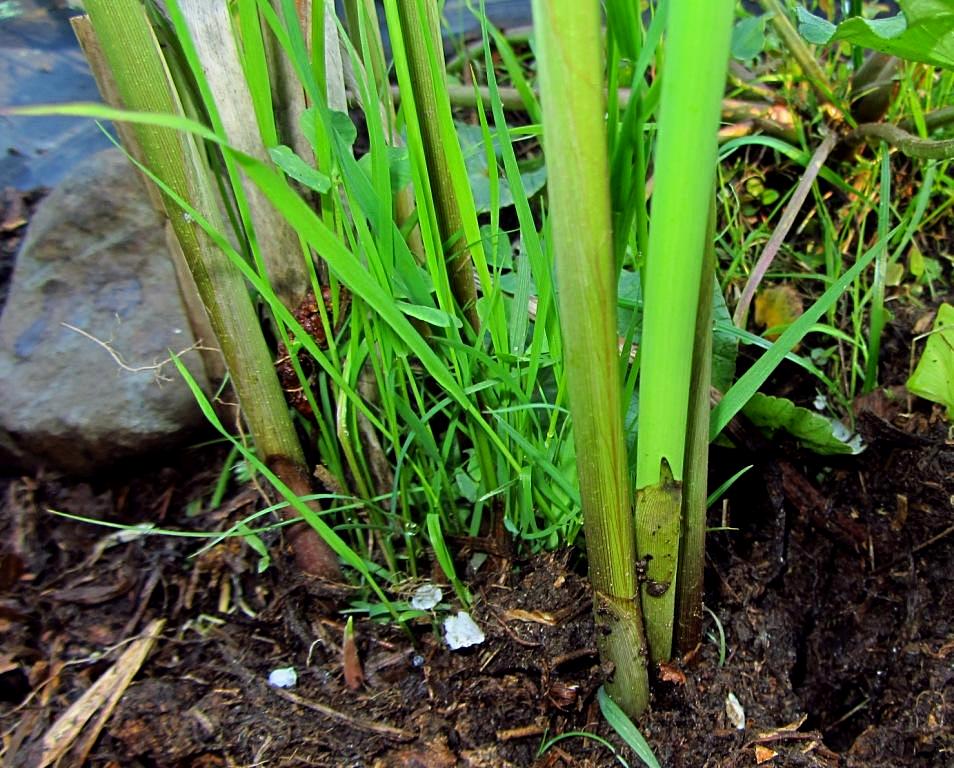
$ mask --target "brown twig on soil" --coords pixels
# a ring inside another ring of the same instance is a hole
[[[496,612],[491,609],[489,611],[493,618],[498,622],[505,632],[510,637],[521,646],[534,648],[542,646],[542,643],[538,642],[525,640],[518,636]]]
[[[533,724],[524,726],[497,731],[496,736],[499,741],[510,741],[520,739],[540,736],[546,732],[546,727],[541,725]]]
[[[292,703],[349,725],[354,728],[370,732],[399,741],[414,741],[416,735],[402,729],[382,723],[355,716],[342,712],[331,707],[305,698],[286,690],[278,688],[270,688],[272,693]]]
[[[353,728],[377,734],[387,738],[399,741],[414,741],[416,735],[397,727],[342,712],[324,704],[303,697],[286,690],[265,685],[261,678],[241,663],[234,651],[230,649],[230,643],[220,631],[215,633],[222,641],[220,651],[229,664],[231,672],[248,686],[255,685],[259,690],[266,689],[280,698],[334,720],[345,723]]]

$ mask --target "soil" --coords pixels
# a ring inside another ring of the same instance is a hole
[[[51,509],[122,524],[152,523],[173,530],[221,531],[263,505],[255,486],[235,486],[215,510],[208,504],[226,456],[220,447],[184,451],[171,465],[82,483],[44,474],[0,480],[0,723],[4,768],[50,765],[50,749],[63,748],[59,766],[360,766],[396,768],[609,766],[640,763],[602,718],[595,695],[606,674],[595,653],[586,567],[578,550],[509,558],[494,549],[471,579],[472,613],[487,639],[467,650],[449,651],[443,641],[440,616],[401,628],[358,614],[348,642],[343,610],[358,596],[350,587],[305,579],[277,541],[271,568],[257,574],[258,555],[236,538],[197,556],[196,540],[116,531],[51,515]],[[954,435],[941,410],[904,393],[912,336],[928,327],[930,310],[899,307],[884,346],[883,388],[856,403],[857,421],[868,446],[859,456],[834,459],[811,455],[781,440],[770,445],[749,430],[734,431],[735,449],[713,449],[713,486],[747,463],[755,464],[712,514],[708,549],[706,641],[658,675],[651,712],[638,723],[662,766],[938,767],[954,765]],[[21,233],[11,209],[28,210],[34,198],[6,199],[0,230],[4,255]],[[283,690],[267,684],[270,671],[290,665],[298,671],[297,686]],[[774,385],[790,394],[805,384],[794,371],[781,370]],[[462,565],[487,542],[456,541]],[[726,709],[732,693],[744,712],[744,727]],[[80,699],[88,703],[82,716],[61,717]],[[157,636],[151,649],[136,640],[152,632]]]
[[[38,188],[24,193],[9,186],[0,192],[0,313],[5,305],[16,256],[26,232],[26,226],[36,208],[49,191],[45,188]]]

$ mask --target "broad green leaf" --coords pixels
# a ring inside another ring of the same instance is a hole
[[[330,190],[331,182],[329,177],[312,167],[296,154],[289,146],[279,145],[268,150],[272,161],[287,175],[307,187],[316,191],[320,194],[324,194]]]
[[[341,112],[330,111],[330,124],[337,135],[341,138],[346,146],[352,147],[357,138],[357,129],[348,114]],[[300,123],[304,136],[312,145],[314,149],[318,149],[315,139],[320,119],[317,107],[310,107],[301,114]]]
[[[498,269],[513,270],[513,256],[514,250],[510,240],[506,233],[500,232],[496,238],[496,247],[494,243],[494,237],[493,232],[489,225],[481,225],[481,233],[488,266]]]
[[[356,127],[348,114],[343,112],[331,111],[331,123],[335,131],[344,141],[346,146],[352,147],[357,139],[358,132]]]
[[[949,419],[954,418],[954,306],[946,303],[940,306],[933,328],[927,340],[923,354],[914,372],[906,384],[908,390],[919,397],[945,405]]]
[[[806,40],[815,44],[843,41],[907,59],[954,70],[954,0],[898,0],[902,13],[888,18],[871,20],[853,16],[837,26],[814,15],[801,6],[797,8],[799,31]]]
[[[743,409],[745,416],[757,426],[772,434],[779,429],[783,429],[797,439],[802,445],[816,453],[824,455],[857,454],[863,449],[859,442],[851,440],[847,430],[841,423],[828,418],[821,414],[796,405],[788,399],[755,393]]]
[[[483,133],[481,127],[462,123],[455,123],[473,193],[476,210],[479,214],[491,211],[490,185],[486,152],[483,145]],[[541,164],[538,168],[520,171],[520,177],[523,183],[525,195],[529,198],[543,187],[546,181],[546,167]],[[499,205],[503,208],[514,204],[513,194],[505,177],[499,177]],[[500,150],[496,138],[494,144],[495,155],[500,156]]]
[[[406,147],[387,146],[387,159],[390,177],[390,184],[392,192],[398,192],[408,185],[412,178],[408,152]],[[358,164],[370,179],[372,174],[371,154],[369,153],[361,157]]]
[[[731,51],[733,58],[743,61],[750,61],[761,53],[765,46],[765,24],[768,18],[764,16],[753,16],[741,20],[734,25],[731,42]]]

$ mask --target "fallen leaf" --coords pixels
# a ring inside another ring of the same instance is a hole
[[[761,765],[771,760],[778,755],[776,751],[762,745],[756,745],[755,750],[756,764]]]
[[[777,285],[761,290],[755,300],[755,323],[767,331],[783,326],[788,326],[804,313],[803,300],[794,287],[788,284]],[[770,340],[778,338],[780,331],[771,333],[765,333],[765,337]]]
[[[556,619],[549,613],[538,611],[528,611],[521,609],[511,609],[506,611],[504,615],[506,619],[539,624],[550,626],[555,626],[557,623]]]

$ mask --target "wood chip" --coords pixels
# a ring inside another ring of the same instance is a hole
[[[678,685],[684,685],[686,682],[686,676],[675,664],[664,662],[658,663],[659,680]]]
[[[777,756],[778,753],[770,748],[760,745],[755,745],[755,756],[757,765],[761,765],[773,759]]]
[[[59,760],[83,732],[83,738],[74,754],[73,766],[85,764],[85,758],[106,722],[112,714],[120,699],[155,645],[165,623],[164,618],[153,621],[137,639],[133,641],[116,662],[72,705],[54,723],[42,738],[40,755],[35,768],[45,768]],[[90,728],[86,728],[87,723],[99,713]]]
[[[555,626],[558,620],[552,615],[548,613],[539,611],[528,611],[521,609],[508,609],[504,615],[505,619],[519,621],[529,623],[535,623],[550,626]]]

